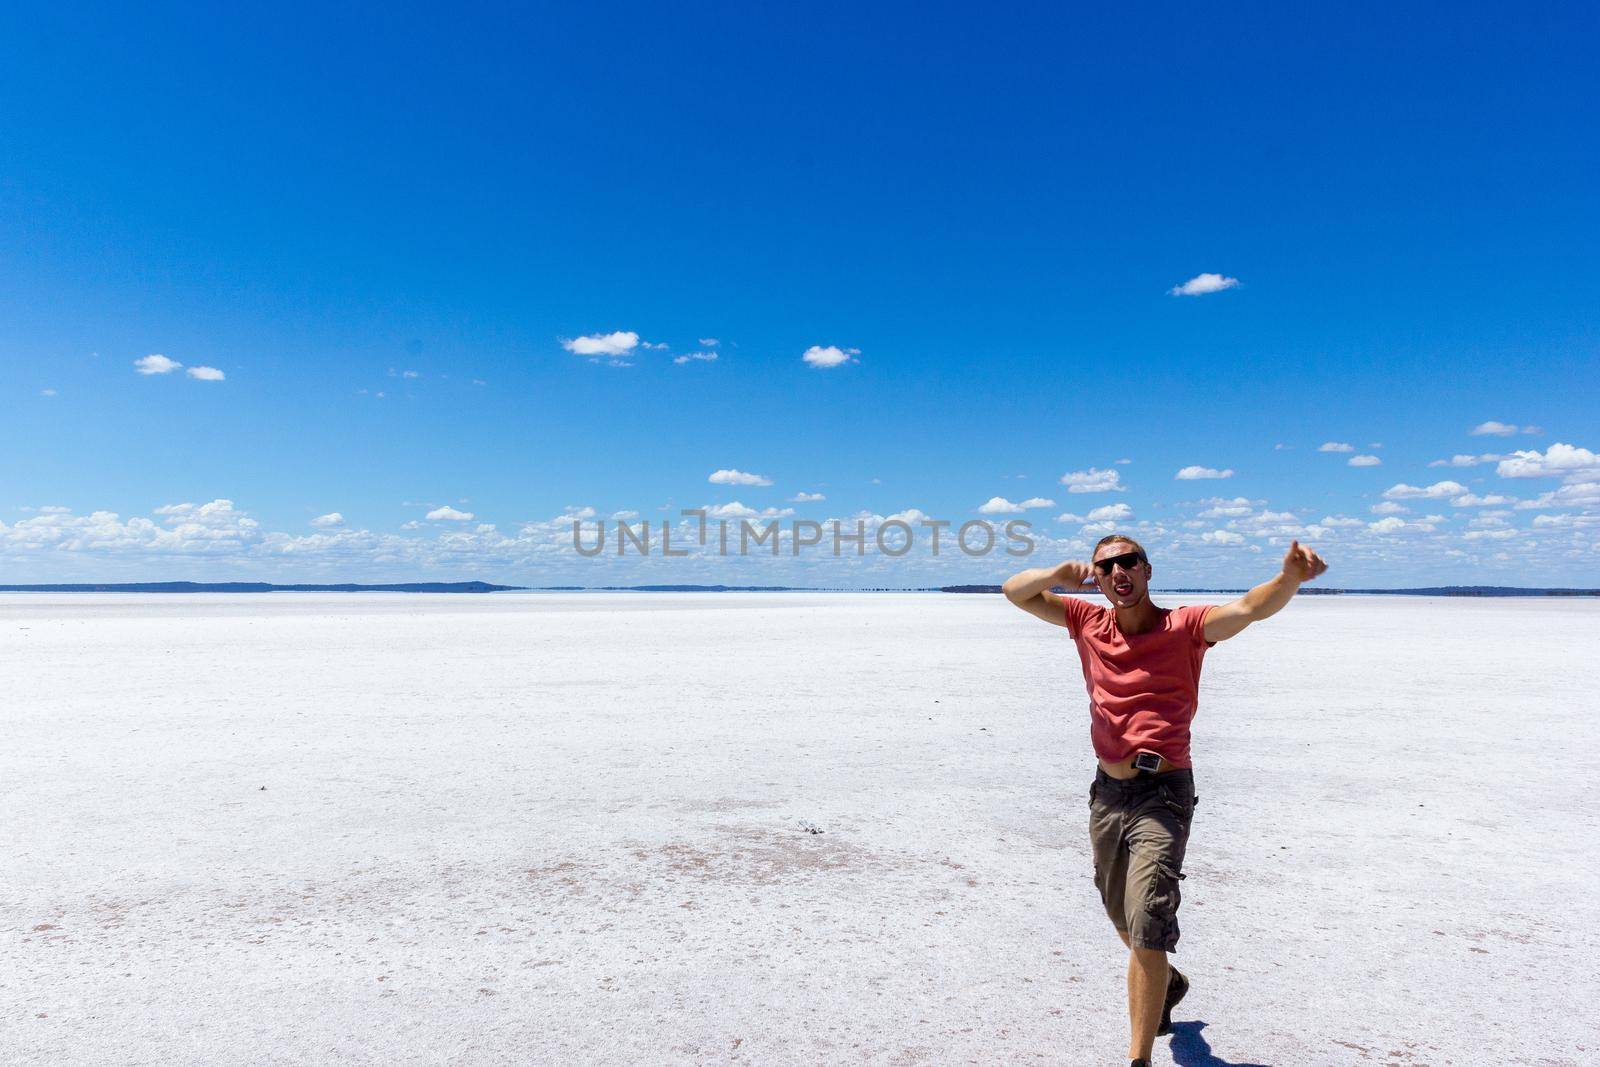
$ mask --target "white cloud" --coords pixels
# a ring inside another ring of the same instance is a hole
[[[1326,516],[1320,521],[1319,525],[1332,528],[1340,528],[1357,527],[1366,525],[1365,521],[1360,519],[1342,516]]]
[[[896,520],[915,525],[929,518],[926,513],[915,507],[897,512],[885,517],[885,521]]]
[[[1230,501],[1224,501],[1200,513],[1198,518],[1235,518],[1251,514],[1253,509],[1250,502],[1245,498],[1240,497]]]
[[[562,347],[574,354],[589,357],[624,357],[630,355],[640,343],[640,336],[634,331],[618,331],[608,334],[588,335],[569,340],[561,340]]]
[[[1102,470],[1091,467],[1088,471],[1070,472],[1062,475],[1059,482],[1068,487],[1069,493],[1078,493],[1116,491],[1125,491],[1126,487],[1120,484],[1120,472],[1110,469]]]
[[[1381,459],[1377,456],[1364,454],[1360,455],[1352,456],[1347,462],[1349,466],[1356,467],[1372,467],[1382,465]]]
[[[57,392],[54,388],[45,388],[40,390],[40,395],[43,397],[54,397],[58,395]]]
[[[711,362],[718,360],[718,353],[714,352],[710,352],[700,351],[676,356],[673,361],[676,364],[680,365],[695,361]]]
[[[406,379],[415,379],[419,377],[419,372],[412,370],[404,370],[401,376]]]
[[[1132,517],[1133,509],[1128,505],[1120,502],[1095,508],[1088,513],[1088,520],[1092,522],[1125,520]]]
[[[631,509],[627,509],[614,512],[608,517],[614,521],[630,521],[639,518],[639,512]]]
[[[1492,494],[1485,496],[1470,493],[1451,498],[1450,503],[1457,508],[1466,507],[1499,506],[1517,503],[1516,498],[1503,495]]]
[[[1168,290],[1169,295],[1180,296],[1195,296],[1213,293],[1236,287],[1240,284],[1238,279],[1224,276],[1218,273],[1202,273],[1185,282]]]
[[[440,521],[465,522],[473,520],[476,516],[471,512],[458,510],[447,505],[435,509],[428,512],[425,517],[429,521]]]
[[[196,523],[204,525],[215,525],[233,523],[241,513],[237,512],[232,500],[219,498],[201,506],[189,502],[160,506],[152,513],[166,517],[168,525],[185,522]]]
[[[769,486],[773,484],[771,479],[762,475],[744,472],[734,469],[719,469],[711,474],[708,478],[709,483],[718,485]]]
[[[856,348],[841,349],[837,346],[812,346],[803,353],[802,360],[809,365],[820,368],[832,368],[848,362],[860,362],[855,357],[859,356],[860,350]]]
[[[1220,470],[1193,465],[1180,469],[1174,476],[1176,480],[1225,479],[1233,476],[1235,472],[1231,469]]]
[[[596,510],[590,506],[580,506],[568,505],[563,509],[563,514],[553,521],[564,522],[564,521],[593,519],[597,514]]]
[[[1460,454],[1455,454],[1448,460],[1434,460],[1427,465],[1431,468],[1443,467],[1460,468],[1466,468],[1489,462],[1496,462],[1503,457],[1497,454],[1482,454],[1478,455]]]
[[[205,381],[221,381],[225,379],[225,373],[219,369],[208,366],[194,366],[185,371],[190,378]]]
[[[164,506],[156,511],[165,516],[165,526],[139,516],[123,522],[115,512],[97,511],[86,516],[74,515],[65,509],[51,508],[8,527],[0,522],[0,547],[13,550],[45,549],[68,552],[203,555],[227,554],[261,542],[258,522],[235,509],[231,501],[218,499],[204,505],[185,504]]]
[[[1549,447],[1544,453],[1530,450],[1515,451],[1498,463],[1496,471],[1502,478],[1568,476],[1574,473],[1600,468],[1600,457],[1589,450],[1558,442]]]
[[[316,527],[325,528],[343,526],[345,522],[343,515],[338,512],[332,512],[317,517],[310,520],[310,524]]]
[[[1373,513],[1381,515],[1393,515],[1407,513],[1410,509],[1405,506],[1392,501],[1388,501],[1371,506],[1368,510]]]
[[[1528,434],[1537,434],[1543,432],[1539,426],[1524,426],[1520,428],[1516,425],[1490,420],[1475,427],[1469,432],[1474,435],[1512,436],[1519,433]]]
[[[770,507],[758,511],[735,501],[727,504],[715,505],[706,505],[704,509],[710,519],[782,518],[795,514],[792,508],[779,509]]]
[[[1534,499],[1523,501],[1514,506],[1519,510],[1573,507],[1600,508],[1600,482],[1570,482],[1550,492],[1545,493]]]
[[[718,338],[710,337],[698,339],[698,343],[703,347],[710,348],[718,347],[721,343]]]
[[[1384,491],[1383,497],[1387,499],[1434,499],[1464,495],[1467,491],[1466,487],[1455,481],[1440,481],[1426,487],[1417,487],[1402,483],[1397,484]]]
[[[1019,503],[1015,503],[1003,497],[995,496],[977,509],[982,514],[1011,514],[1030,509],[1055,507],[1055,501],[1038,497],[1029,498]]]
[[[1565,528],[1574,529],[1600,526],[1600,515],[1581,514],[1577,515],[1569,514],[1541,514],[1533,517],[1532,524],[1535,528],[1548,529],[1561,529]]]
[[[182,364],[160,354],[150,354],[133,362],[139,374],[152,375],[165,374],[181,368]]]
[[[1064,513],[1055,517],[1055,521],[1062,523],[1081,523],[1087,521],[1085,517],[1072,513]]]
[[[1133,461],[1129,458],[1120,458],[1114,461],[1114,465],[1130,465]]]
[[[1408,522],[1397,517],[1392,516],[1369,524],[1367,528],[1370,532],[1385,536],[1399,532],[1414,533],[1422,533],[1434,531],[1435,527],[1426,521],[1418,522]]]
[[[802,491],[789,498],[789,502],[796,503],[810,503],[822,501],[826,499],[825,495],[821,493],[811,493]]]
[[[1352,452],[1355,450],[1353,445],[1348,443],[1328,441],[1319,446],[1318,451],[1323,452],[1345,453]]]
[[[1223,530],[1213,530],[1201,535],[1201,540],[1213,544],[1239,544],[1246,540],[1243,536],[1234,532]]]

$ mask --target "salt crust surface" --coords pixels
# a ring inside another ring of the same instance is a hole
[[[280,594],[265,596],[0,595],[0,856],[0,1061],[8,1064],[561,1063],[1123,1064],[1123,952],[1097,904],[1085,839],[1090,753],[1082,678],[1067,636],[990,596],[753,594],[445,596]],[[1194,748],[1200,800],[1186,870],[1179,963],[1194,982],[1173,1038],[1157,1040],[1158,1064],[1579,1064],[1596,1058],[1597,860],[1600,602],[1302,596],[1281,614],[1208,653]]]

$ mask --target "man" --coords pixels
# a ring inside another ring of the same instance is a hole
[[[1197,708],[1199,675],[1205,650],[1284,608],[1302,583],[1323,574],[1328,565],[1308,547],[1292,542],[1280,573],[1230,604],[1159,608],[1150,601],[1148,585],[1153,571],[1143,548],[1132,538],[1114,534],[1098,542],[1090,563],[1071,561],[1015,574],[1002,588],[1009,601],[1050,623],[1067,628],[1077,647],[1090,700],[1091,737],[1099,762],[1090,793],[1090,834],[1095,864],[1095,883],[1107,913],[1130,952],[1127,981],[1132,1067],[1148,1067],[1155,1035],[1170,1033],[1170,1011],[1187,992],[1188,980],[1167,962],[1179,938],[1177,915],[1182,864],[1196,800],[1189,753],[1190,725]],[[1076,590],[1093,584],[1112,605],[1109,610],[1079,598],[1050,592],[1054,585]]]

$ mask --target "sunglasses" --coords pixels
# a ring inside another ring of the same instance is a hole
[[[1104,576],[1112,574],[1114,566],[1121,565],[1125,571],[1131,571],[1135,565],[1146,561],[1143,555],[1137,552],[1132,552],[1095,561],[1094,566],[1098,573]]]

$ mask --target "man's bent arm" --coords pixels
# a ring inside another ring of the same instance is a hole
[[[1002,586],[1002,592],[1014,604],[1048,622],[1062,626],[1066,625],[1064,608],[1061,596],[1050,591],[1053,586],[1061,584],[1073,589],[1082,585],[1090,570],[1087,564],[1069,561],[1052,568],[1038,568],[1022,571],[1008,579]]]
[[[1303,582],[1315,578],[1327,569],[1327,563],[1308,547],[1302,547],[1295,540],[1284,560],[1283,570],[1275,577],[1253,588],[1237,601],[1210,609],[1204,624],[1204,635],[1207,642],[1221,641],[1235,636],[1252,623],[1269,617],[1281,610],[1293,597]]]

